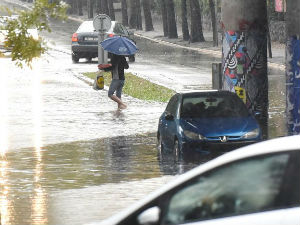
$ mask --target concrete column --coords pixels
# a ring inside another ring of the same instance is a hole
[[[287,3],[286,29],[287,36],[286,53],[286,89],[287,105],[286,109],[287,117],[287,125],[288,135],[300,134],[300,37],[300,18],[299,14],[300,10],[300,0],[288,0]]]
[[[255,112],[260,113],[259,122],[263,130],[263,137],[266,139],[268,135],[267,129],[268,115],[268,103],[267,48],[267,14],[266,1],[260,0],[221,0],[221,25],[223,30],[222,57],[223,89],[235,92],[246,104],[248,108]]]

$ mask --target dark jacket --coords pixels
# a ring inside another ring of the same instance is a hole
[[[112,78],[114,79],[125,80],[124,71],[124,69],[128,69],[129,67],[128,63],[127,62],[125,57],[123,56],[117,55],[113,55],[111,59],[111,63],[112,65],[111,69],[112,73]],[[116,73],[118,74],[115,74]]]

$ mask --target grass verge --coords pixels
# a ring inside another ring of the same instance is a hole
[[[155,84],[145,79],[136,76],[131,73],[125,73],[125,80],[126,78],[125,84],[123,89],[123,93],[138,99],[151,101],[166,102],[176,93],[172,90],[167,88],[160,85]],[[106,86],[109,86],[111,82],[111,72],[104,72],[104,82]],[[82,74],[94,80],[96,76],[96,72],[88,72]]]

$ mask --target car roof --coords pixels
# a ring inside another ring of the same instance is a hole
[[[179,176],[175,179],[136,203],[122,212],[115,215],[100,223],[93,223],[96,224],[114,224],[119,222],[126,218],[129,215],[158,197],[162,194],[183,183],[192,178],[209,170],[240,159],[247,158],[254,156],[263,155],[269,153],[274,153],[279,152],[300,150],[300,135],[293,135],[295,136],[290,136],[273,139],[246,146],[236,150],[231,151],[197,167]]]
[[[237,95],[233,92],[232,92],[224,90],[200,90],[202,91],[192,92],[187,92],[177,93],[183,96],[184,97],[201,96],[213,95],[214,96],[231,95]]]
[[[93,28],[94,31],[93,22],[93,20],[85,20],[87,21],[83,21],[80,25],[77,30],[79,32],[81,32],[86,29],[83,28]],[[119,23],[116,21],[111,21],[111,26],[109,30],[110,30],[114,27],[116,23]]]

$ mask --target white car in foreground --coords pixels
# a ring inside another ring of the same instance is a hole
[[[177,224],[210,225],[280,225],[300,225],[300,135],[292,136],[274,139],[247,146],[223,155],[202,165],[180,176],[173,181],[121,213],[101,222],[91,224],[112,225],[173,225]]]

